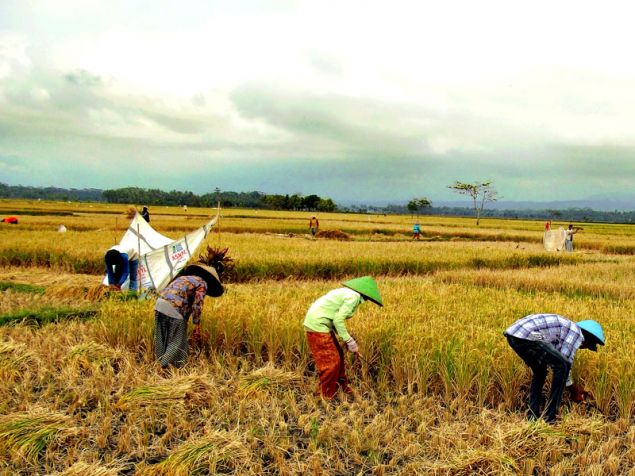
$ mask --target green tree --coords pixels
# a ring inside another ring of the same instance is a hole
[[[498,192],[494,189],[492,180],[482,182],[466,183],[457,180],[451,185],[447,187],[454,190],[460,194],[469,196],[472,198],[476,219],[477,227],[480,223],[480,217],[485,205],[485,203],[498,200]]]
[[[417,213],[418,216],[420,210],[423,210],[432,206],[432,202],[426,197],[420,198],[414,198],[407,203],[407,208],[412,214]]]
[[[321,199],[318,204],[317,206],[317,210],[323,212],[333,212],[336,210],[336,206],[332,199],[328,198],[326,199]]]
[[[316,210],[321,199],[318,195],[312,194],[302,198],[302,206],[307,210]]]

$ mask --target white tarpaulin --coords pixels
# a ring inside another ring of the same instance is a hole
[[[163,236],[155,230],[137,213],[130,224],[119,245],[127,249],[140,250],[138,277],[139,283],[139,291],[153,290],[160,291],[183,269],[190,258],[196,253],[198,248],[218,221],[218,215],[202,227],[176,240]],[[121,287],[127,289],[128,281]],[[103,284],[108,284],[106,278]]]
[[[565,245],[566,233],[564,227],[560,227],[556,230],[552,229],[544,232],[543,242],[545,250],[550,251],[560,251],[564,249]]]

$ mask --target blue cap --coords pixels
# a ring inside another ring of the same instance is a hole
[[[605,340],[603,330],[600,324],[593,320],[584,320],[576,323],[580,328],[586,331],[596,337],[600,345],[605,345]]]

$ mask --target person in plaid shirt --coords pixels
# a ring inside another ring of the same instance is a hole
[[[180,368],[185,362],[188,353],[187,330],[187,320],[191,315],[194,326],[194,336],[200,336],[200,319],[205,295],[217,297],[223,294],[224,290],[217,272],[213,267],[202,264],[194,264],[185,268],[182,274],[171,282],[165,289],[161,291],[155,305],[155,355],[163,368],[173,365]]]
[[[532,370],[533,374],[529,396],[529,417],[534,420],[541,415],[542,397],[542,388],[546,379],[548,368],[552,368],[553,376],[549,400],[545,410],[544,417],[547,422],[553,423],[556,418],[565,387],[569,387],[574,401],[582,401],[587,393],[580,387],[573,384],[570,373],[577,349],[589,349],[597,352],[597,344],[604,345],[604,337],[601,325],[591,319],[575,323],[557,314],[531,314],[517,321],[503,332],[512,348]]]

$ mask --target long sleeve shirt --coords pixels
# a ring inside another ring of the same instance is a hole
[[[164,289],[159,294],[159,299],[156,306],[160,305],[159,300],[167,301],[178,313],[183,318],[187,319],[191,314],[194,325],[200,323],[200,318],[205,295],[207,291],[207,284],[203,279],[197,276],[181,276],[173,281]]]
[[[339,288],[329,292],[314,302],[309,309],[304,320],[304,327],[309,330],[314,332],[327,333],[334,330],[342,340],[348,341],[351,337],[346,328],[345,321],[353,315],[363,300],[362,296],[358,293],[348,288]]]
[[[525,317],[512,324],[505,332],[505,334],[521,339],[532,340],[539,340],[551,343],[567,360],[572,365],[575,353],[583,342],[584,338],[581,329],[573,322],[557,314],[533,314]]]
[[[573,364],[575,354],[584,340],[583,334],[579,326],[562,316],[555,314],[533,314],[525,317],[512,324],[503,334],[518,338],[529,340],[549,342],[561,353],[570,364]],[[569,387],[573,382],[570,371],[566,384]]]
[[[129,249],[120,245],[115,245],[108,250],[115,250],[121,255],[121,273],[118,272],[119,278],[117,282],[113,282],[115,274],[110,265],[106,266],[111,268],[110,271],[107,270],[109,278],[109,284],[115,284],[121,286],[124,284],[129,277],[130,273],[130,260],[138,260],[138,253],[132,248]]]

